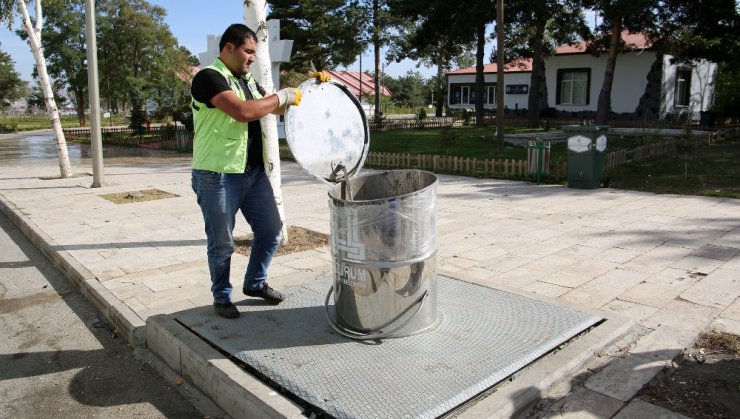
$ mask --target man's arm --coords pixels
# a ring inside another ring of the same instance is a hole
[[[212,104],[236,120],[242,122],[248,122],[256,120],[270,113],[278,112],[280,109],[278,96],[274,94],[261,99],[251,100],[241,100],[232,90],[228,90],[219,93],[210,100]]]

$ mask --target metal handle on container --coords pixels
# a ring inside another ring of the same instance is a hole
[[[401,329],[410,323],[413,319],[421,310],[429,294],[428,290],[423,293],[420,297],[395,317],[388,322],[369,333],[362,333],[353,331],[343,327],[331,318],[329,311],[329,300],[334,290],[334,285],[328,291],[325,301],[325,313],[328,321],[333,330],[345,337],[356,340],[371,340],[384,338]],[[400,318],[416,305],[416,311],[405,321],[400,325],[391,330],[383,332],[382,329],[388,326]]]

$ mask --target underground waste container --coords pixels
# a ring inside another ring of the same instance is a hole
[[[331,248],[333,280],[324,302],[329,324],[335,331],[347,337],[360,340],[413,335],[430,329],[437,324],[436,197],[437,178],[434,174],[420,170],[396,170],[359,174],[369,149],[369,130],[365,114],[359,102],[345,86],[334,81],[322,83],[310,78],[299,86],[303,96],[300,105],[289,107],[285,117],[286,139],[296,162],[309,173],[328,185]]]
[[[607,137],[608,126],[600,125],[574,125],[562,127],[567,136],[567,175],[568,187],[582,189],[594,189],[599,187],[605,176]]]

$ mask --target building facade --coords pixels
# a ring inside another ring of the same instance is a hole
[[[617,59],[611,93],[611,112],[623,117],[678,118],[698,120],[701,112],[709,110],[712,103],[716,64],[703,60],[690,63],[674,63],[673,57],[652,49],[644,35],[624,33],[622,38],[633,50],[619,54]],[[607,59],[606,54],[596,56],[586,52],[586,42],[573,45],[560,46],[545,62],[545,73],[549,107],[564,115],[579,116],[595,112],[598,105],[598,99],[604,79]],[[504,107],[509,110],[526,108],[528,100],[527,94],[531,76],[531,60],[522,60],[516,65],[509,64],[505,67],[504,78],[505,88]],[[451,109],[474,109],[475,67],[448,72],[448,104]],[[489,64],[484,67],[485,90],[485,109],[496,109],[495,91],[496,77],[496,64]]]

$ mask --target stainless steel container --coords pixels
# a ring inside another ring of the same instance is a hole
[[[397,170],[355,177],[330,187],[331,244],[334,270],[334,322],[341,328],[360,337],[396,337],[410,335],[432,327],[437,321],[436,202],[437,177],[429,172],[417,170]]]

